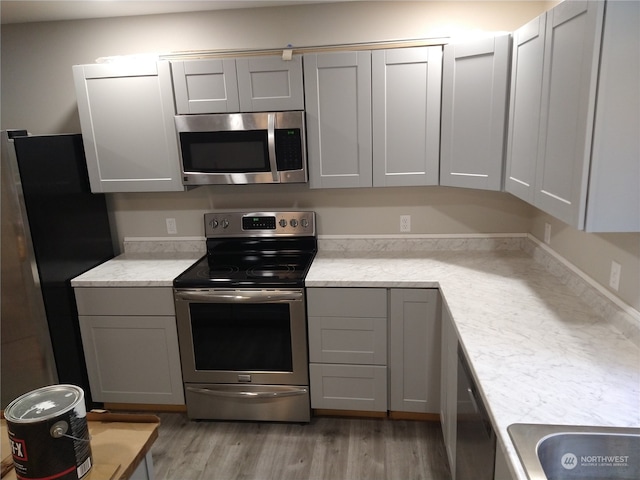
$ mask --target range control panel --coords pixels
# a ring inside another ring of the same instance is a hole
[[[209,213],[204,215],[205,227],[205,234],[206,238],[225,237],[247,237],[256,236],[265,237],[288,236],[315,236],[315,212],[309,211],[288,211],[286,212],[231,212]]]

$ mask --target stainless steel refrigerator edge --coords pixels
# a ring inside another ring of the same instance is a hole
[[[39,387],[56,383],[73,383],[86,390],[87,406],[92,407],[80,338],[76,307],[70,279],[114,256],[104,196],[90,193],[80,134],[26,137],[26,130],[1,131],[0,139],[2,158],[0,175],[2,196],[1,279],[0,315],[1,333],[1,398],[2,408],[19,395]],[[20,137],[23,151],[19,153],[11,137]]]

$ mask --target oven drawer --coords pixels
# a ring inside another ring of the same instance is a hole
[[[74,287],[78,311],[79,315],[111,315],[115,316],[128,315],[175,316],[175,311],[172,287]]]
[[[185,383],[185,390],[188,418],[193,419],[207,419],[263,421],[310,422],[310,407],[309,388],[305,386],[249,385],[203,384]]]

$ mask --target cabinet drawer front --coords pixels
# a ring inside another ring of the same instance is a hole
[[[309,317],[308,323],[309,333],[309,362],[362,364],[371,365],[387,365],[387,325],[386,318],[359,318],[337,317]]]
[[[310,364],[310,378],[311,404],[312,408],[351,410],[380,411],[387,411],[387,369],[383,366],[328,365],[323,364]]]
[[[175,315],[172,287],[134,287],[130,288],[118,287],[102,287],[96,288],[83,287],[74,289],[79,315]]]
[[[387,318],[387,294],[386,289],[370,288],[309,288],[307,291],[307,298],[308,312],[309,316],[330,317],[360,317],[383,318]]]

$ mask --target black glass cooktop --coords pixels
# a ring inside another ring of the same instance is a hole
[[[304,280],[317,250],[315,238],[306,238],[302,239],[243,239],[207,240],[207,254],[174,280],[174,286],[195,288],[260,287],[304,286]]]

